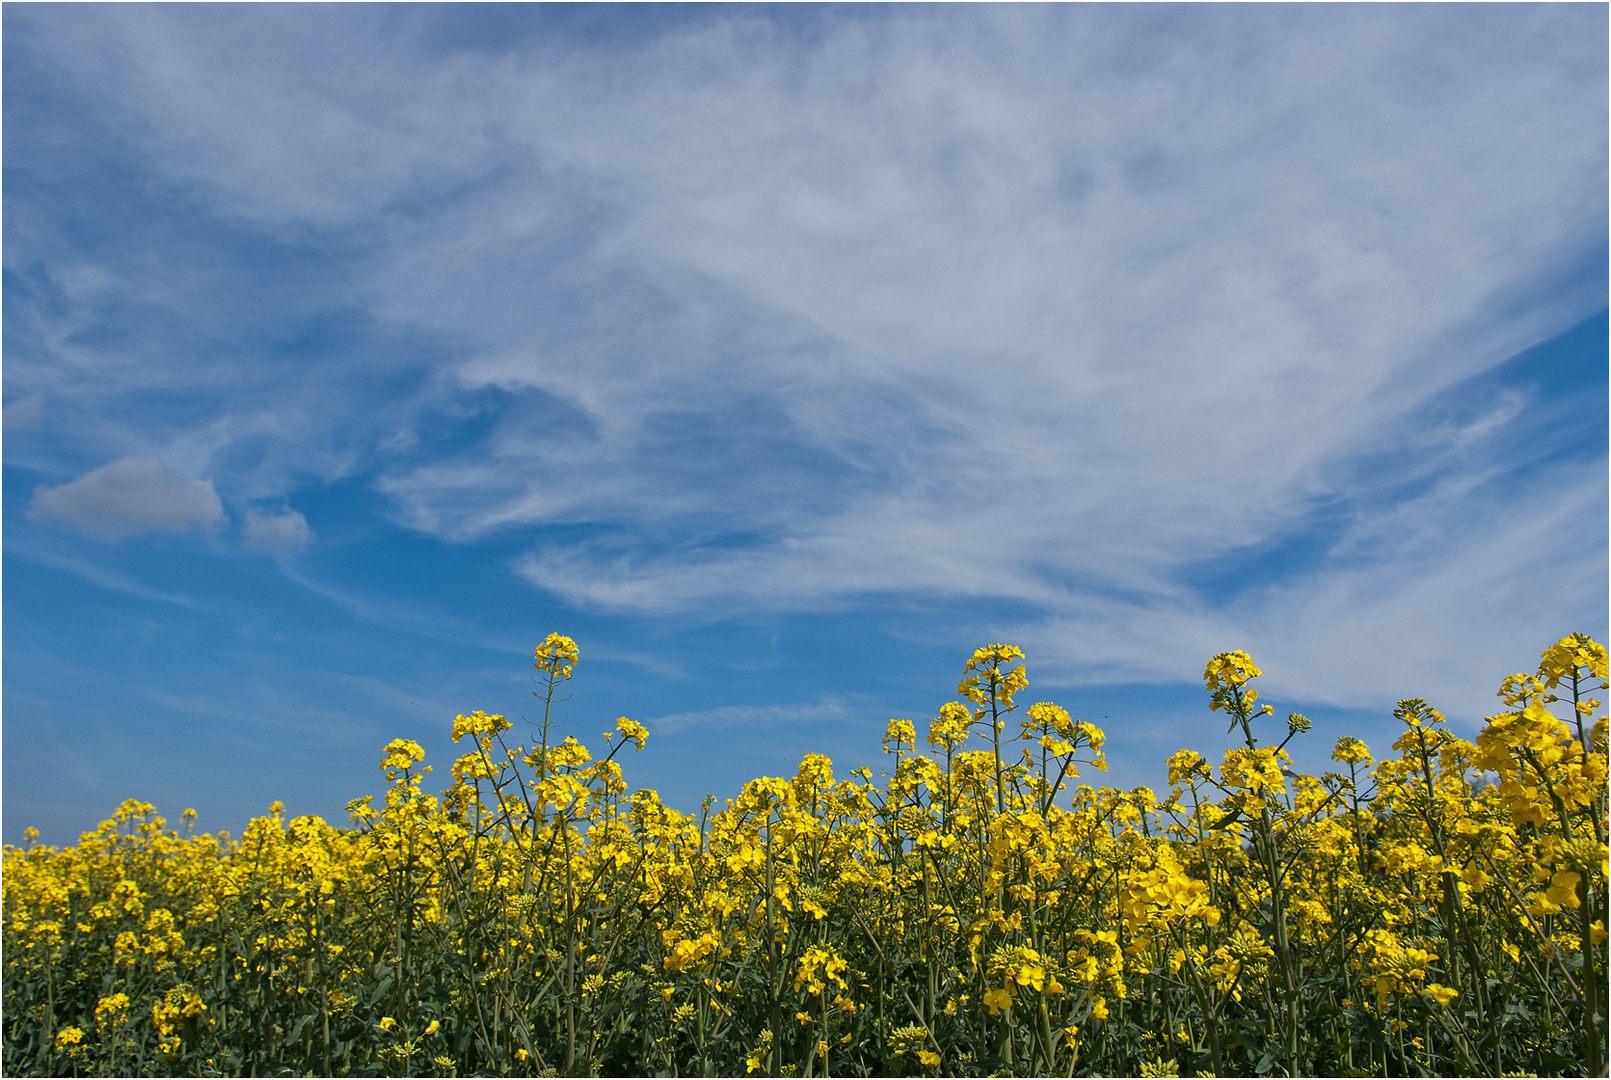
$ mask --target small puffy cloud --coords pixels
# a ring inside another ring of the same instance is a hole
[[[172,474],[154,458],[124,458],[100,467],[64,485],[37,488],[28,515],[35,519],[62,522],[90,535],[111,539],[147,533],[181,533],[214,528],[226,518],[211,480],[185,480]]]
[[[288,508],[281,512],[274,513],[253,508],[246,512],[243,529],[245,542],[248,547],[271,553],[284,553],[304,549],[311,540],[313,535],[302,513]]]
[[[42,410],[42,399],[37,395],[18,399],[4,405],[0,418],[4,430],[18,430],[32,426],[40,417]]]

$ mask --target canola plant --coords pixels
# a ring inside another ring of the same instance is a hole
[[[169,828],[151,805],[131,801],[74,847],[5,847],[3,867],[3,1069],[11,1075],[1144,1075],[1605,1075],[1607,1059],[1607,722],[1593,694],[1607,688],[1607,651],[1581,634],[1548,648],[1536,673],[1503,680],[1504,711],[1468,743],[1421,699],[1400,702],[1401,737],[1379,762],[1358,738],[1340,739],[1324,776],[1296,774],[1284,748],[1311,727],[1298,713],[1280,722],[1252,685],[1261,672],[1244,652],[1218,654],[1205,667],[1206,693],[1237,742],[1217,765],[1188,750],[1170,757],[1167,793],[1076,785],[1083,768],[1103,769],[1103,732],[1048,701],[1019,708],[1027,678],[1020,649],[992,644],[970,658],[958,694],[926,728],[892,720],[883,739],[888,769],[836,778],[826,756],[808,755],[792,779],[757,778],[723,806],[685,815],[623,781],[621,751],[642,749],[649,732],[622,717],[596,754],[573,738],[550,739],[558,690],[575,674],[576,642],[554,633],[535,652],[544,719],[524,737],[501,715],[457,716],[452,783],[431,795],[420,745],[399,739],[384,747],[385,805],[355,799],[347,829],[273,808],[237,838]]]

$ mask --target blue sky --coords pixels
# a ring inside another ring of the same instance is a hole
[[[531,717],[530,650],[551,629],[575,636],[583,652],[565,729],[587,740],[625,713],[654,733],[627,776],[686,808],[822,750],[844,769],[872,763],[889,717],[931,718],[977,644],[1011,640],[1029,652],[1030,700],[1053,700],[1110,731],[1111,783],[1159,783],[1165,754],[1226,745],[1198,681],[1207,656],[1243,647],[1267,670],[1265,699],[1316,719],[1298,760],[1315,769],[1342,733],[1386,750],[1397,698],[1426,696],[1469,734],[1495,708],[1494,689],[1565,632],[1607,633],[1607,14],[1604,6],[190,6],[7,4],[4,10],[4,837],[69,841],[131,796],[233,831],[272,800],[340,822],[346,800],[377,788],[380,745],[411,736],[446,765],[451,715],[478,708]]]

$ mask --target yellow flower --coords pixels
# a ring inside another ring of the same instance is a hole
[[[967,708],[956,702],[949,702],[941,707],[937,718],[930,723],[927,740],[931,746],[949,752],[966,742],[973,719]]]
[[[455,717],[451,735],[452,741],[457,742],[464,736],[494,735],[510,729],[512,725],[501,715],[489,715],[479,710],[467,716],[462,714]]]
[[[95,1021],[98,1027],[118,1025],[123,1020],[130,1008],[130,1001],[126,994],[117,993],[99,999],[94,1010]]]
[[[1183,749],[1168,758],[1166,762],[1168,769],[1168,783],[1173,784],[1187,782],[1196,777],[1207,775],[1208,767],[1206,760],[1199,753]]]
[[[1578,667],[1587,667],[1592,676],[1599,679],[1608,678],[1608,651],[1583,633],[1576,633],[1563,638],[1543,654],[1539,675],[1544,678],[1546,686],[1552,689],[1558,686],[1561,680],[1575,675]]]
[[[757,1072],[763,1065],[767,1064],[767,1057],[772,1056],[772,1030],[765,1028],[760,1034],[759,1044],[744,1059],[744,1072]]]
[[[965,675],[957,692],[981,707],[994,699],[1003,711],[1013,711],[1013,696],[1029,684],[1023,665],[1005,671],[1002,666],[1024,658],[1023,651],[1014,645],[994,644],[977,649],[966,665]]]
[[[1025,720],[1020,722],[1026,739],[1055,735],[1065,740],[1072,739],[1075,733],[1075,723],[1068,711],[1050,702],[1040,702],[1030,707],[1027,711]]]
[[[1229,701],[1231,692],[1263,674],[1245,651],[1238,650],[1217,654],[1206,664],[1204,674],[1205,686],[1213,696],[1211,710],[1223,709]]]
[[[552,631],[535,650],[536,668],[552,674],[557,679],[568,679],[572,674],[573,666],[580,658],[575,640]]]
[[[1452,988],[1445,987],[1437,983],[1431,983],[1425,987],[1424,992],[1433,998],[1439,1006],[1446,1006],[1458,995],[1458,991]]]
[[[1101,745],[1102,733],[1048,701],[1024,709],[1016,754],[998,756],[1014,694],[1027,685],[1020,649],[994,644],[973,654],[960,691],[928,728],[935,760],[915,754],[916,724],[892,720],[884,744],[900,758],[885,781],[860,768],[840,782],[827,756],[808,753],[794,777],[752,780],[734,800],[688,815],[625,783],[619,750],[649,733],[627,717],[615,721],[605,755],[547,729],[517,748],[502,715],[456,715],[452,735],[470,741],[443,793],[425,792],[422,744],[401,738],[385,745],[386,796],[351,802],[352,829],[272,808],[236,838],[168,828],[153,806],[131,800],[71,848],[6,847],[2,862],[8,1010],[46,1071],[94,1073],[145,1062],[157,1071],[219,1070],[237,1033],[202,995],[278,984],[287,1018],[327,1010],[343,1026],[372,1024],[371,1071],[401,1075],[530,1072],[542,1058],[528,1049],[463,1047],[451,1060],[445,1023],[425,1015],[373,1018],[358,1003],[388,1001],[368,926],[418,929],[408,955],[459,1012],[482,985],[526,1009],[541,987],[570,986],[590,1024],[657,993],[668,1006],[615,1071],[654,1071],[715,1032],[715,1062],[728,1073],[804,1072],[806,1061],[874,1039],[922,1075],[980,1067],[962,1030],[1015,1013],[1058,1049],[1051,1064],[1081,1072],[1173,1074],[1169,1054],[1201,1051],[1183,1018],[1204,1007],[1263,1020],[1280,985],[1270,920],[1275,858],[1292,957],[1317,976],[1353,987],[1347,1003],[1415,1047],[1415,1008],[1468,1027],[1457,988],[1429,981],[1451,932],[1441,919],[1450,888],[1490,914],[1487,960],[1514,1000],[1532,1009],[1548,991],[1582,1004],[1578,986],[1542,987],[1551,972],[1598,971],[1607,939],[1603,906],[1607,720],[1598,711],[1605,650],[1576,634],[1547,650],[1538,673],[1505,680],[1509,713],[1491,718],[1474,744],[1455,737],[1425,701],[1405,699],[1395,757],[1374,763],[1363,741],[1345,737],[1331,752],[1343,775],[1300,776],[1282,751],[1248,739],[1217,768],[1192,750],[1168,758],[1170,793],[1057,784]],[[1151,971],[1163,1023],[1142,1043],[1081,1042],[1069,1019],[1094,1027]],[[1204,671],[1217,706],[1243,724],[1268,711],[1248,684],[1260,674],[1246,653],[1219,653]],[[764,1014],[742,982],[767,957],[787,956],[798,1032],[756,1032]],[[882,970],[930,971],[936,1027],[897,1027],[911,1003],[849,961],[883,954]],[[575,642],[554,633],[536,652],[545,707],[576,662]],[[103,995],[45,997],[53,974],[74,964]],[[306,1023],[288,1048],[296,1072],[319,1071]],[[1507,1061],[1526,1061],[1526,1036],[1494,1032]],[[1308,1017],[1323,1040],[1348,1034],[1346,1020]],[[984,752],[964,749],[977,725],[995,722]],[[609,1071],[588,1052],[576,1070]],[[1342,924],[1362,928],[1337,949]]]
[[[1581,875],[1571,871],[1558,871],[1552,876],[1551,883],[1545,894],[1549,902],[1561,908],[1576,909],[1580,904],[1576,891]]]
[[[624,739],[634,741],[636,750],[641,751],[649,735],[649,730],[643,725],[624,716],[619,718],[616,723],[616,729]]]
[[[836,984],[840,990],[849,989],[842,975],[848,966],[847,962],[836,954],[831,947],[817,945],[807,948],[800,959],[793,986],[797,992],[804,985],[812,994],[820,994],[824,992],[828,983]]]
[[[1348,735],[1338,740],[1331,755],[1332,760],[1351,765],[1368,764],[1371,759],[1367,746],[1362,740]]]
[[[380,770],[412,768],[413,763],[424,759],[425,753],[420,744],[412,740],[394,739],[384,747]]]
[[[883,740],[884,752],[898,755],[915,747],[916,734],[914,724],[909,720],[893,719],[888,722]]]

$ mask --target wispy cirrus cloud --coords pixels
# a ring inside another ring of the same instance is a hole
[[[694,730],[717,730],[741,727],[754,733],[785,727],[842,721],[873,703],[858,696],[846,697],[829,695],[811,702],[733,705],[653,717],[646,721],[652,732],[664,735],[680,734]]]
[[[7,548],[7,554],[32,563],[64,571],[100,587],[128,595],[189,608],[196,608],[197,604],[190,597],[151,588],[124,575],[94,563],[48,551],[13,546]]]
[[[1507,607],[1511,595],[1542,596],[1551,565],[1603,586],[1603,481],[1579,462],[1538,459],[1524,478],[1510,438],[1540,398],[1520,386],[1471,424],[1426,421],[1428,402],[1605,307],[1605,12],[1586,8],[922,8],[843,18],[740,10],[591,42],[537,16],[490,46],[439,10],[129,8],[10,15],[9,64],[93,102],[111,134],[94,151],[38,121],[8,122],[9,380],[47,399],[103,458],[157,445],[232,500],[281,498],[302,486],[365,475],[403,526],[457,544],[521,540],[516,572],[572,605],[660,617],[717,619],[758,610],[821,610],[882,596],[1018,604],[1017,624],[1085,678],[1175,678],[1209,646],[1264,634],[1317,695],[1382,694],[1389,673],[1340,658],[1351,634],[1421,670],[1432,624],[1450,652],[1483,667],[1599,604],[1569,599]],[[73,229],[119,199],[149,202],[167,227],[117,245],[80,240]],[[64,207],[49,180],[97,153],[103,189]],[[60,467],[42,443],[25,443],[16,460]],[[1295,564],[1270,555],[1296,543],[1309,553]]]

